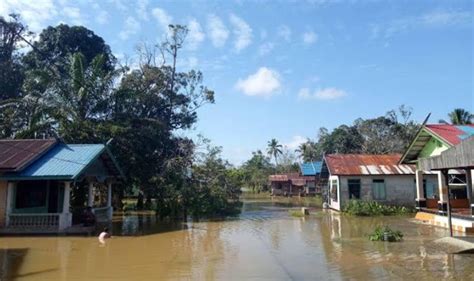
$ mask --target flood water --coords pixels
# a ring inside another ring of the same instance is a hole
[[[0,237],[0,280],[309,280],[474,280],[474,255],[449,255],[436,248],[432,241],[448,234],[444,229],[419,224],[406,217],[356,218],[318,209],[314,210],[311,216],[304,218],[296,218],[289,215],[289,205],[269,199],[245,199],[240,217],[219,221],[176,223],[158,223],[154,216],[138,216],[116,217],[113,226],[114,237],[101,245],[96,237]],[[366,236],[377,224],[389,224],[392,228],[400,230],[406,235],[402,243],[370,242]]]

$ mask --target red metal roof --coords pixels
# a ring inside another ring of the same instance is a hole
[[[39,140],[33,139],[26,139],[24,140],[0,140],[0,172],[13,172],[22,170],[24,168],[46,152],[58,141],[54,139]]]
[[[414,165],[399,165],[398,162],[401,156],[400,154],[378,155],[359,154],[330,154],[325,156],[325,161],[329,170],[332,175],[410,175],[414,174],[416,169]]]
[[[459,144],[465,137],[470,135],[468,128],[472,128],[474,131],[474,124],[469,125],[465,125],[459,126],[461,125],[438,124],[429,124],[424,127],[447,142],[452,145]]]

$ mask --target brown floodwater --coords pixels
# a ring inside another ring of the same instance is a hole
[[[474,255],[450,255],[437,248],[432,240],[448,235],[446,230],[413,222],[410,217],[356,218],[316,209],[311,216],[304,218],[290,217],[288,209],[300,205],[296,200],[292,205],[269,199],[245,199],[241,216],[224,220],[181,223],[160,223],[152,215],[134,215],[114,218],[113,229],[114,237],[101,244],[96,237],[0,237],[0,280],[403,280],[474,280]],[[405,240],[399,243],[369,242],[366,235],[378,224],[386,224],[405,233]]]

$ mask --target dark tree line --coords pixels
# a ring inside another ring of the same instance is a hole
[[[104,143],[113,138],[111,148],[126,174],[126,180],[123,186],[124,194],[138,188],[145,202],[139,202],[141,206],[151,205],[151,200],[155,198],[158,213],[163,216],[201,215],[219,213],[227,199],[235,200],[235,187],[231,181],[221,186],[219,181],[206,180],[201,166],[211,165],[215,169],[229,168],[216,151],[209,153],[207,160],[196,161],[196,144],[191,139],[179,136],[176,132],[190,129],[197,122],[197,110],[204,105],[214,103],[214,92],[204,85],[202,72],[193,70],[181,73],[176,67],[180,50],[185,43],[187,27],[171,24],[167,39],[159,44],[140,49],[139,67],[132,69],[126,66],[119,65],[106,42],[92,31],[82,26],[70,26],[63,24],[48,27],[40,33],[37,40],[29,46],[25,39],[31,39],[32,35],[16,14],[7,19],[0,17],[0,138],[45,138],[58,137],[69,143]],[[211,202],[220,202],[209,206],[204,213],[193,206]]]

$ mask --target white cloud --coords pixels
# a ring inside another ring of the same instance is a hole
[[[265,67],[260,67],[256,73],[250,75],[245,79],[239,79],[235,87],[246,95],[251,96],[258,96],[269,97],[273,95],[279,91],[281,87],[280,76],[278,72],[269,68]]]
[[[421,16],[420,21],[427,25],[452,25],[466,23],[470,22],[472,19],[472,14],[468,12],[462,11],[432,11],[434,12],[427,13]]]
[[[282,38],[286,41],[289,42],[291,39],[292,32],[290,28],[286,25],[283,25],[279,27],[278,32],[278,36]]]
[[[189,33],[188,34],[188,41],[189,45],[188,45],[190,49],[196,49],[203,40],[204,40],[205,36],[204,32],[203,32],[200,24],[195,19],[191,19],[188,24]]]
[[[178,61],[178,67],[183,69],[186,70],[195,69],[197,66],[199,61],[197,60],[199,59],[193,56],[191,56],[186,58],[185,58]]]
[[[235,50],[238,52],[250,45],[252,40],[252,29],[244,20],[237,16],[231,13],[230,17],[230,21],[234,28],[233,31],[234,35],[235,33],[236,39],[234,45]]]
[[[108,23],[109,17],[109,13],[107,11],[103,10],[100,10],[96,17],[96,22],[102,25]]]
[[[307,32],[306,32],[302,35],[303,41],[304,43],[310,45],[308,44],[312,44],[316,42],[318,38],[318,35],[315,33],[311,31]]]
[[[262,56],[263,56],[269,53],[273,50],[274,46],[274,44],[270,42],[268,42],[261,44],[259,47],[259,55]]]
[[[295,150],[296,149],[303,143],[307,142],[307,138],[304,137],[299,135],[297,135],[292,137],[292,140],[284,144],[284,146],[291,150]]]
[[[149,0],[138,0],[136,12],[140,19],[148,21],[149,20],[148,11]]]
[[[22,20],[28,25],[30,30],[36,32],[40,31],[46,26],[46,22],[54,18],[58,13],[57,9],[52,0],[33,0],[35,1],[27,0],[0,0],[0,15],[6,17],[10,14],[13,13],[21,14]]]
[[[70,6],[66,6],[68,7],[63,7],[62,12],[63,15],[68,18],[68,20],[72,23],[76,25],[81,25],[82,23],[82,21],[81,12],[79,8]]]
[[[140,29],[140,23],[133,17],[130,16],[126,19],[125,24],[123,30],[119,33],[119,37],[123,40],[127,40],[130,36],[136,34]]]
[[[348,95],[347,94],[344,90],[329,87],[329,88],[318,89],[312,93],[310,89],[308,88],[302,88],[298,93],[298,99],[301,100],[309,100],[313,99],[326,100],[333,100],[342,98]]]
[[[388,22],[373,24],[369,26],[371,34],[370,39],[376,39],[380,37],[385,38],[389,38],[398,33],[419,28],[432,28],[446,26],[454,26],[467,25],[472,23],[472,14],[465,11],[450,11],[437,10],[428,12],[421,15],[396,19]]]
[[[152,10],[152,14],[158,22],[162,28],[166,31],[168,31],[168,27],[173,21],[173,17],[169,15],[166,11],[160,8],[155,8]]]
[[[212,43],[215,47],[220,47],[224,46],[229,36],[229,32],[228,30],[220,18],[214,15],[209,15],[208,18],[207,27],[209,35],[211,39]]]
[[[127,11],[128,8],[127,7],[123,2],[122,0],[109,0],[109,2],[113,4],[118,10],[123,11]]]

